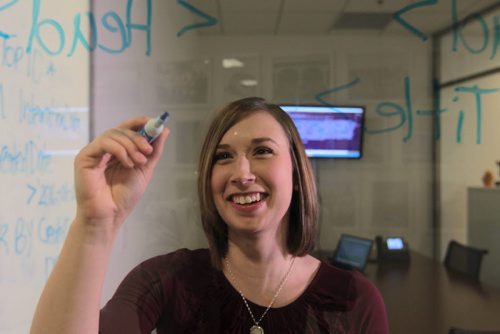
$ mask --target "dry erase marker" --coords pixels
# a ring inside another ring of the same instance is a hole
[[[149,143],[152,143],[162,132],[164,128],[164,124],[167,120],[169,116],[169,112],[165,112],[160,116],[156,118],[152,119],[151,119],[147,122],[143,128],[139,130],[139,134],[140,134],[147,139]]]

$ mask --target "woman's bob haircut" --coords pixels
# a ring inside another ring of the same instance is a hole
[[[228,241],[227,226],[218,213],[214,201],[211,188],[212,169],[214,164],[214,158],[218,144],[226,132],[234,125],[255,112],[266,112],[273,116],[282,127],[289,141],[293,168],[293,193],[289,209],[289,225],[287,229],[286,247],[289,253],[295,256],[304,256],[314,249],[315,233],[318,205],[316,186],[311,166],[297,129],[290,116],[277,105],[269,103],[264,98],[250,97],[232,102],[217,113],[208,130],[201,150],[198,171],[198,190],[202,225],[208,241],[213,265],[217,268],[222,268],[222,261],[228,250]]]

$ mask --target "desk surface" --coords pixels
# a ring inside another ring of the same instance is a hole
[[[412,252],[410,262],[406,264],[400,263],[369,263],[365,270],[366,276],[375,283],[383,295],[386,305],[392,334],[420,333],[447,334],[450,327],[455,326],[469,329],[500,330],[500,289],[475,282],[449,272],[444,268],[443,264],[421,254]]]

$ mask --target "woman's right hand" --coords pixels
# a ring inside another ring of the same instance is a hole
[[[83,148],[75,158],[75,187],[77,203],[77,214],[76,221],[81,222],[93,232],[102,231],[111,232],[113,236],[142,195],[150,181],[155,167],[163,151],[165,141],[170,131],[166,128],[158,138],[151,144],[136,131],[149,120],[146,116],[127,120],[116,128],[108,130]]]

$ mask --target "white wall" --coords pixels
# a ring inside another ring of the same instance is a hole
[[[441,248],[443,252],[451,238],[468,244],[467,227],[467,187],[483,187],[482,177],[486,171],[492,171],[495,181],[499,180],[499,168],[495,162],[500,160],[498,151],[500,115],[499,111],[500,97],[500,76],[498,72],[500,65],[500,57],[495,41],[493,17],[498,17],[499,11],[486,17],[477,17],[465,28],[451,32],[440,39],[441,69],[440,74],[441,82],[447,82],[490,70],[497,69],[497,73],[491,73],[478,78],[454,84],[443,89],[441,93],[441,108],[446,109],[441,118],[441,139],[438,143],[441,192],[440,196]],[[484,91],[479,96],[469,91],[475,88]]]
[[[46,280],[54,266],[75,210],[73,179],[73,158],[77,151],[87,143],[89,134],[89,54],[79,43],[73,51],[74,17],[88,11],[88,3],[75,1],[58,2],[9,1],[0,4],[0,185],[0,308],[0,333],[19,334],[28,333],[36,305]],[[85,31],[85,23],[78,27]]]

